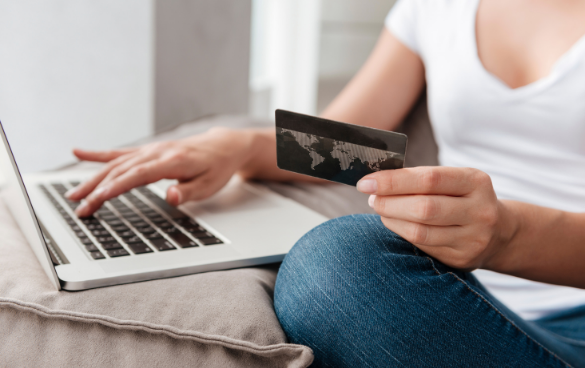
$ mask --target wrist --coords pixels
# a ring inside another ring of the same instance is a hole
[[[260,129],[247,129],[243,130],[235,131],[239,139],[243,139],[246,144],[246,150],[242,154],[242,162],[238,170],[238,174],[245,179],[252,179],[256,177],[261,168],[262,157],[266,150],[267,142],[266,132]]]
[[[522,218],[517,210],[515,206],[516,202],[504,200],[498,200],[498,222],[496,226],[495,234],[492,246],[492,250],[481,268],[502,273],[507,273],[513,268],[514,260],[514,252],[513,250],[515,241],[522,228]]]

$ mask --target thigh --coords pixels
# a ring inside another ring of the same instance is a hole
[[[290,342],[307,345],[313,349],[315,356],[314,367],[370,367],[393,366],[420,367],[513,367],[517,366],[562,367],[578,364],[571,346],[550,340],[548,332],[535,324],[523,321],[487,293],[472,275],[452,269],[438,262],[383,226],[378,215],[356,215],[332,220],[314,229],[303,237],[286,257],[280,269],[275,290],[275,309]]]

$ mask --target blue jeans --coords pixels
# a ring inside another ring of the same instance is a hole
[[[523,320],[488,293],[471,274],[448,267],[430,257],[396,234],[384,227],[377,215],[353,215],[332,220],[310,231],[295,245],[282,264],[277,278],[274,303],[277,315],[290,341],[312,347],[315,356],[314,367],[585,367],[585,306],[535,321]]]

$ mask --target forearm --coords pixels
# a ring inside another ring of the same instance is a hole
[[[324,118],[343,122],[389,130],[396,128],[409,111],[416,101],[424,87],[424,69],[422,61],[419,56],[400,43],[389,31],[384,30],[374,50],[368,60],[360,71],[340,94],[322,114]],[[322,180],[281,170],[276,167],[276,146],[274,129],[247,130],[245,134],[254,134],[254,145],[251,156],[240,172],[243,177],[251,179],[260,179],[282,181],[300,181],[325,182]]]
[[[250,154],[244,165],[238,172],[239,175],[246,179],[266,180],[287,182],[290,181],[299,181],[323,183],[326,181],[309,176],[298,174],[288,171],[282,170],[277,167],[276,152],[276,137],[274,128],[266,128],[264,129],[249,129],[240,131],[240,134],[244,134],[250,136]]]
[[[500,248],[488,262],[484,268],[502,273],[542,282],[581,288],[585,287],[585,214],[567,212],[514,201],[500,201],[503,207],[505,225],[502,236],[504,240]]]

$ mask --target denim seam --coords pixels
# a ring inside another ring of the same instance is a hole
[[[468,284],[453,272],[447,272],[456,278],[455,279],[459,281],[470,291],[478,297],[503,318],[531,341],[554,357],[560,362],[568,367],[573,367],[570,365],[554,353],[545,347],[535,340],[519,327],[515,323],[509,319],[491,303],[480,294],[471,288],[470,288]],[[442,275],[439,270],[435,266],[434,261],[428,256],[424,258],[428,259],[432,267],[439,276]],[[415,255],[419,256],[416,247],[413,246]]]

